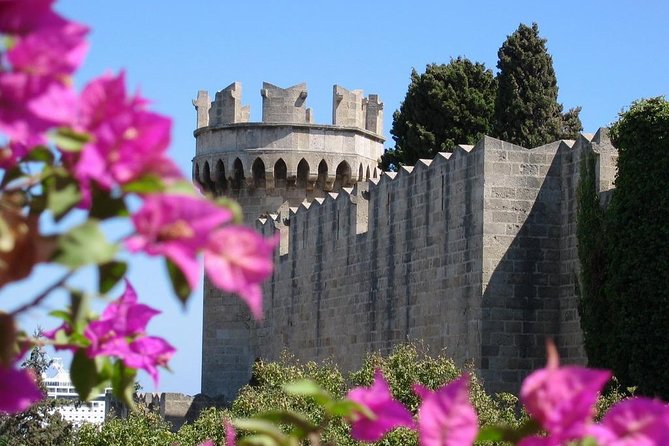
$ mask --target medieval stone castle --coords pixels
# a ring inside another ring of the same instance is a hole
[[[202,393],[231,397],[249,380],[252,362],[258,358],[273,360],[286,348],[304,361],[332,358],[345,370],[358,367],[367,351],[389,351],[395,344],[410,340],[423,340],[434,352],[443,349],[460,364],[471,360],[490,391],[517,391],[523,377],[545,363],[545,338],[554,337],[564,362],[585,362],[578,313],[578,261],[576,239],[576,196],[582,157],[593,155],[601,200],[613,186],[617,154],[603,128],[593,135],[581,134],[576,141],[560,141],[529,149],[484,136],[475,146],[461,146],[393,173],[379,171],[377,162],[383,152],[383,105],[375,94],[364,97],[362,91],[333,86],[332,125],[314,124],[305,103],[307,92],[305,83],[285,89],[264,82],[262,90],[262,122],[249,122],[249,108],[241,104],[241,84],[235,83],[216,93],[213,101],[203,90],[193,102],[197,111],[196,154],[193,160],[193,178],[206,190],[235,197],[244,209],[245,220],[267,235],[280,232],[280,245],[276,251],[274,274],[264,287],[265,320],[257,324],[242,303],[205,283],[202,382]]]

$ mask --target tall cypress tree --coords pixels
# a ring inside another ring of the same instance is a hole
[[[428,64],[425,73],[419,75],[415,70],[412,71],[410,84],[405,98],[398,111],[393,114],[393,122],[391,132],[395,141],[395,147],[387,151],[382,158],[382,166],[386,171],[390,165],[412,165],[422,158],[432,158],[440,151],[450,151],[458,144],[474,144],[485,134],[490,134],[495,95],[495,81],[491,70],[485,68],[483,64],[459,57],[448,64]]]
[[[540,37],[537,23],[533,23],[531,27],[521,24],[515,32],[508,37],[498,52],[498,86],[495,107],[494,127],[496,136],[507,141],[530,148],[545,144],[560,139],[573,139],[582,128],[578,115],[580,108],[570,110],[563,115],[561,105],[557,102],[558,90],[556,77],[551,58],[546,49],[546,40]]]

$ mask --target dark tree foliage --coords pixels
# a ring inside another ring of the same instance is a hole
[[[405,98],[398,111],[394,112],[391,133],[395,142],[395,147],[387,151],[382,158],[382,167],[385,171],[392,165],[413,165],[421,158],[433,158],[439,151],[452,151],[457,144],[474,144],[485,134],[490,134],[495,94],[495,81],[491,70],[486,69],[484,65],[460,57],[447,64],[428,64],[425,73],[419,75],[414,69],[411,74],[411,81]]]
[[[19,414],[0,416],[0,445],[13,446],[27,446],[58,445],[65,444],[70,438],[72,434],[72,425],[63,419],[59,413],[55,411],[58,403],[55,399],[45,399]],[[51,363],[42,347],[34,347],[31,351],[29,357],[23,362],[22,367],[31,368],[38,380],[38,384],[46,395],[46,389],[40,376],[50,367]]]
[[[609,349],[611,342],[609,337],[613,330],[611,313],[611,307],[604,292],[604,287],[606,280],[606,261],[605,212],[601,206],[596,183],[596,157],[591,154],[585,154],[580,162],[580,179],[577,194],[578,209],[577,214],[577,226],[578,252],[580,263],[579,312],[585,347],[588,358],[588,365],[592,367],[604,368],[609,367]]]
[[[669,343],[666,338],[669,325],[669,101],[660,97],[634,102],[628,111],[622,113],[610,132],[612,141],[619,151],[618,170],[613,197],[607,213],[607,277],[605,290],[612,313],[613,332],[601,334],[610,338],[609,354],[612,368],[624,385],[637,385],[640,394],[669,398]]]
[[[558,88],[551,56],[547,53],[546,40],[539,36],[538,24],[534,23],[531,27],[521,24],[515,32],[508,37],[498,52],[499,59],[497,66],[499,70],[497,77],[498,87],[495,105],[494,122],[495,137],[529,148],[539,146],[560,139],[573,139],[582,128],[579,116],[580,108],[572,109],[563,115],[562,105],[557,102]]]

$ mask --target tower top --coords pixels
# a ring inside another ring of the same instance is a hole
[[[365,97],[362,90],[349,90],[339,85],[333,85],[332,126],[359,128],[380,136],[383,132],[383,104],[375,93]],[[305,108],[308,91],[306,83],[301,83],[285,89],[264,81],[260,92],[263,100],[262,109],[262,123],[275,124],[313,124],[311,108]],[[251,107],[242,105],[242,83],[235,82],[216,93],[212,102],[207,91],[201,90],[193,102],[197,112],[197,130],[208,127],[214,127],[233,124],[249,123]]]

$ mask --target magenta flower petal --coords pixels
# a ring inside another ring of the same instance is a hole
[[[425,446],[457,446],[472,445],[478,431],[478,421],[476,413],[469,399],[469,375],[464,375],[434,392],[428,390],[421,386],[414,387],[414,391],[423,399],[418,414],[418,426],[420,445]]]
[[[55,79],[71,75],[82,63],[88,47],[85,38],[89,28],[73,22],[64,22],[62,26],[42,28],[19,40],[17,44],[7,52],[7,57],[14,70],[27,72],[33,75],[44,76],[49,76]]]
[[[126,279],[126,289],[120,297],[108,305],[99,319],[89,323],[84,332],[84,336],[91,342],[87,350],[88,357],[104,356],[117,357],[128,367],[147,371],[157,386],[158,380],[157,366],[165,366],[176,350],[162,338],[146,336],[146,326],[152,317],[160,312],[137,301],[137,295],[130,283]]]
[[[225,291],[238,294],[248,305],[255,319],[259,320],[263,318],[261,283],[271,275],[273,268],[273,251],[276,244],[276,238],[266,239],[252,229],[241,226],[229,226],[218,230],[212,234],[205,249],[205,272],[214,285]]]
[[[158,375],[157,366],[166,366],[169,359],[173,356],[176,351],[174,347],[162,338],[154,337],[142,337],[128,344],[130,351],[123,359],[124,364],[128,367],[145,370],[151,377],[156,388],[158,384]]]
[[[166,152],[170,141],[171,119],[146,110],[147,101],[138,96],[127,96],[125,89],[125,77],[122,73],[117,76],[106,75],[92,81],[84,89],[81,95],[79,107],[78,129],[91,135],[91,140],[86,146],[75,167],[75,175],[79,181],[85,184],[93,180],[104,188],[109,189],[116,185],[123,185],[149,174],[158,175],[168,174],[170,180],[181,175],[168,158]]]
[[[356,441],[375,442],[381,439],[387,432],[398,427],[406,427],[413,428],[414,424],[411,413],[399,402],[393,399],[389,387],[380,370],[376,370],[373,385],[368,388],[358,387],[349,391],[347,398],[367,408],[375,415],[375,419],[370,419],[359,413],[352,421],[351,435]]]
[[[31,32],[39,27],[58,26],[65,22],[64,19],[52,11],[51,7],[54,0],[2,0],[0,3],[0,32],[5,33],[22,35]]]
[[[611,376],[610,372],[573,366],[569,367],[558,367],[557,351],[553,345],[549,350],[549,358],[546,368],[538,370],[527,377],[521,387],[520,398],[530,415],[541,424],[546,431],[560,441],[581,438],[594,417],[596,400],[599,393]]]
[[[191,289],[195,287],[199,278],[199,268],[197,258],[198,253],[206,247],[211,233],[224,224],[232,220],[232,213],[227,209],[219,206],[212,202],[200,198],[183,195],[153,195],[146,198],[143,206],[132,218],[137,234],[126,240],[126,246],[131,252],[143,251],[150,255],[157,255],[166,256],[180,268],[187,280]]]
[[[24,411],[34,403],[40,400],[44,397],[36,384],[34,376],[31,371],[26,369],[18,370],[11,368],[0,367],[0,412],[12,414]]]
[[[595,438],[600,446],[644,446],[665,445],[669,444],[669,409],[665,403],[657,400],[637,397],[621,401],[615,405],[609,410],[600,424],[590,429],[589,434]]]
[[[236,432],[231,422],[230,421],[226,419],[224,423],[225,425],[225,430],[226,446],[235,446],[236,438]]]

